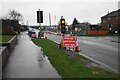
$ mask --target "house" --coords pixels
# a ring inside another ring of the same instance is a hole
[[[102,28],[109,31],[114,31],[112,32],[118,31],[118,30],[120,27],[120,8],[119,10],[113,11],[109,13],[104,16],[101,17],[101,20]]]
[[[84,23],[80,23],[76,24],[74,31],[73,29],[73,34],[84,35],[85,35],[89,25],[91,24],[87,22],[82,22]]]
[[[108,31],[104,30],[101,28],[101,24],[92,24],[88,26],[90,27],[89,28],[86,33],[88,35],[107,35],[108,33]]]
[[[101,25],[97,24],[91,24],[90,26],[89,24],[89,29],[92,30],[101,30]]]

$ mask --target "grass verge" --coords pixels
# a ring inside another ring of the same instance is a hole
[[[0,35],[0,42],[5,43],[9,41],[13,36],[11,35]]]
[[[46,39],[32,39],[33,42],[37,45],[43,47],[43,51],[46,56],[48,56],[48,58],[53,66],[55,67],[58,72],[62,77],[63,78],[118,78],[118,75],[114,73],[112,73],[102,70],[95,68],[90,68],[86,67],[84,63],[77,60],[77,59],[69,57],[69,55],[67,54],[62,50],[57,47],[56,43],[53,42],[53,41]]]

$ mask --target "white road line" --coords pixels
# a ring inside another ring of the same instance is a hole
[[[90,60],[103,66],[103,67],[108,69],[117,73],[119,73],[118,70],[115,69],[101,62],[90,57],[83,54],[79,52],[80,55]]]
[[[105,68],[107,68],[107,69],[117,73],[119,73],[118,70],[115,69],[101,62],[90,57],[83,54],[79,52],[78,54],[96,63],[100,65]],[[103,45],[93,42],[87,41],[77,40],[79,41],[90,45],[94,45],[93,44],[101,46],[110,47],[110,46]],[[59,44],[59,42],[55,41],[54,42],[58,44]],[[49,39],[53,41],[53,40],[49,38]]]
[[[104,47],[113,49],[114,48],[117,52],[118,49],[111,46],[109,46],[97,43],[88,41],[83,40],[85,41],[79,40],[77,41],[90,45],[96,45]]]

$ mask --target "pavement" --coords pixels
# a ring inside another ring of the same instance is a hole
[[[88,37],[76,36],[76,37],[78,41],[78,45],[81,49],[80,53],[78,54],[81,54],[85,56],[90,58],[96,62],[101,63],[99,64],[105,67],[103,68],[110,70],[110,71],[114,71],[114,72],[118,73],[119,66],[118,65],[118,44],[120,44],[116,42],[118,39],[118,37]],[[55,42],[60,43],[60,42],[62,38],[61,36],[57,36],[52,34],[48,34],[48,38],[54,41]]]
[[[36,46],[31,40],[31,39],[27,34],[27,32],[22,32],[18,37],[18,42],[11,53],[10,58],[9,56],[8,61],[3,71],[3,78],[61,78],[61,77],[57,72],[53,66],[52,66],[47,57],[43,57],[43,52],[41,51],[41,47]]]

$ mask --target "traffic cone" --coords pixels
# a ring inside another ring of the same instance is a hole
[[[47,35],[45,33],[45,39],[47,39]]]
[[[76,45],[75,50],[76,51],[80,51],[81,50],[78,45],[77,47]]]
[[[64,36],[63,32],[61,35],[62,36]]]
[[[74,35],[70,34],[71,37]]]

